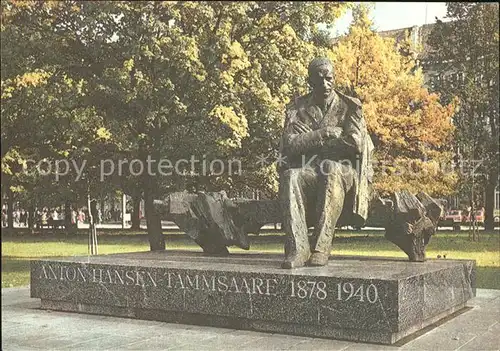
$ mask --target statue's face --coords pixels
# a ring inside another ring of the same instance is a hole
[[[318,97],[322,97],[326,98],[330,95],[333,89],[333,85],[334,77],[333,68],[330,64],[325,64],[318,67],[313,71],[309,77],[309,82],[312,87],[313,91]]]

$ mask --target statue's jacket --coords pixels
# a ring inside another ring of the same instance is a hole
[[[366,123],[362,114],[362,108],[360,100],[346,95],[336,90],[337,98],[330,104],[324,115],[321,110],[313,101],[311,93],[297,98],[288,105],[286,109],[285,123],[280,148],[281,153],[284,158],[280,173],[290,168],[311,167],[318,167],[323,160],[327,159],[338,162],[353,168],[356,173],[353,189],[347,194],[344,204],[344,210],[338,224],[363,226],[367,218],[369,201],[372,191],[371,186],[373,173],[372,162],[373,143],[367,131]],[[320,130],[328,126],[341,128],[342,132],[338,138],[332,137],[326,139]],[[312,131],[301,133],[295,132],[294,125],[299,121],[310,127]]]

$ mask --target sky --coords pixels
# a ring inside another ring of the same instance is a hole
[[[382,31],[401,28],[405,28],[417,25],[419,26],[425,24],[435,23],[435,16],[443,20],[446,14],[446,3],[442,2],[373,2],[374,6],[371,17],[374,22],[374,28],[378,31]],[[343,17],[338,20],[334,33],[341,35],[346,33],[349,25],[352,20],[352,12],[348,11]]]

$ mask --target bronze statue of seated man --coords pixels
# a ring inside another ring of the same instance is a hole
[[[316,58],[310,63],[308,71],[308,82],[312,89],[310,93],[296,99],[287,106],[285,122],[281,145],[281,153],[285,160],[284,166],[280,171],[280,187],[279,194],[283,215],[283,228],[286,235],[284,268],[294,268],[306,265],[322,266],[327,264],[332,246],[335,228],[339,225],[363,225],[368,213],[368,206],[371,184],[372,169],[370,161],[373,145],[367,131],[360,100],[346,95],[333,88],[334,70],[332,63],[327,58]],[[310,242],[307,229],[312,226],[314,230]]]

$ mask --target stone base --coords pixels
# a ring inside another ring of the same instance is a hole
[[[326,267],[306,267],[293,270],[279,269],[283,256],[272,254],[234,254],[229,257],[208,257],[199,252],[166,251],[65,258],[54,260],[37,260],[31,262],[31,297],[42,298],[42,308],[46,309],[87,313],[252,330],[387,344],[391,344],[465,307],[467,300],[475,296],[475,262],[466,260],[429,260],[421,264],[399,259],[333,256]]]

